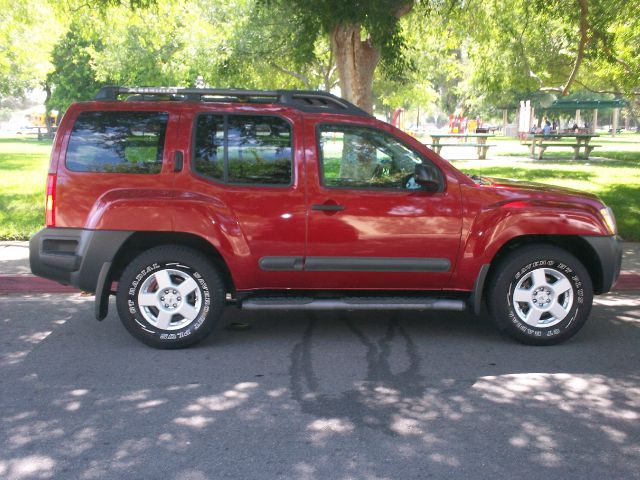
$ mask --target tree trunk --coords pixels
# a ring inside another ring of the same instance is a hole
[[[48,81],[44,81],[43,88],[46,94],[46,97],[44,102],[45,106],[45,110],[44,123],[47,130],[47,134],[51,136],[53,135],[52,123],[51,116],[50,118],[51,111],[49,107],[49,103],[52,93],[51,86]]]
[[[331,46],[339,74],[341,91],[343,97],[369,113],[373,113],[373,106],[372,87],[374,72],[380,59],[380,52],[373,44],[371,37],[367,36],[363,41],[361,37],[361,26],[357,24],[344,25],[339,23],[331,33]]]
[[[572,83],[575,79],[584,57],[586,46],[590,39],[589,36],[588,11],[588,0],[578,0],[578,4],[580,8],[580,17],[579,21],[580,31],[580,39],[575,63],[572,71],[565,85],[562,90],[562,96],[567,96]]]

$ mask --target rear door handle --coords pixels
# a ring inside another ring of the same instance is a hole
[[[314,204],[311,208],[312,210],[329,212],[342,211],[346,209],[343,205],[331,204]]]
[[[184,156],[182,151],[177,151],[175,152],[174,165],[174,172],[178,172],[182,171],[183,167]]]

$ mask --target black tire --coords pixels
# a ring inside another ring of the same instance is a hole
[[[203,255],[191,249],[179,246],[159,246],[151,249],[139,255],[127,267],[120,278],[117,293],[117,307],[120,318],[125,327],[135,338],[154,348],[167,349],[185,348],[202,340],[211,333],[223,311],[226,292],[218,271]]]
[[[499,263],[491,276],[487,299],[490,315],[500,331],[523,343],[531,345],[550,345],[562,342],[576,334],[587,321],[593,301],[593,292],[591,279],[586,269],[578,259],[565,250],[552,246],[526,246],[512,252]]]

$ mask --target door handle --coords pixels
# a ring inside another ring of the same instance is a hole
[[[183,167],[183,160],[184,156],[182,151],[177,151],[175,152],[174,165],[174,172],[178,172],[182,171]]]
[[[330,212],[342,211],[346,209],[343,205],[331,204],[314,204],[311,208],[312,210]]]

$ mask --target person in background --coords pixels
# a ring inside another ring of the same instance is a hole
[[[550,121],[548,120],[546,120],[543,129],[543,134],[546,136],[550,135],[552,126]]]

